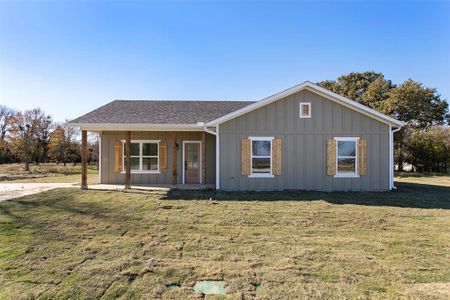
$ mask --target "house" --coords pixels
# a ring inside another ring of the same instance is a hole
[[[154,101],[116,100],[71,121],[68,125],[81,128],[83,145],[83,179],[82,188],[86,188],[86,131],[100,132],[100,180],[102,184],[149,185],[165,185],[169,186],[198,184],[198,187],[212,186],[219,190],[312,190],[335,191],[380,191],[393,189],[393,135],[404,123],[399,121],[309,82],[305,82],[256,102],[236,101]]]

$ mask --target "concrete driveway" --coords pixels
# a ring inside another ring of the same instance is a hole
[[[12,199],[20,197],[27,195],[34,194],[53,189],[57,188],[78,187],[75,183],[0,183],[0,202],[6,200]]]

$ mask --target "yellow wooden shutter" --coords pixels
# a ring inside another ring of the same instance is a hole
[[[336,140],[332,139],[328,140],[327,141],[327,175],[328,175],[332,176],[336,174]]]
[[[281,143],[282,145],[281,139],[274,139],[272,143],[272,157],[273,161],[272,164],[273,164],[272,168],[273,174],[277,176],[281,175]]]
[[[167,170],[167,144],[165,141],[161,141],[159,144],[159,167],[161,172],[166,172]]]
[[[367,174],[367,144],[366,140],[360,139],[358,143],[358,174],[361,176],[366,176]]]
[[[116,141],[114,145],[114,169],[116,173],[120,172],[122,171],[123,149],[123,143],[120,141]]]
[[[242,139],[241,146],[241,162],[242,176],[246,176],[250,175],[250,170],[251,166],[250,157],[251,139]]]

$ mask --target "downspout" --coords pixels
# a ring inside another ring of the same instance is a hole
[[[389,125],[389,136],[390,150],[389,148],[390,154],[390,158],[389,156],[390,164],[390,190],[395,189],[397,188],[394,185],[394,171],[395,167],[394,162],[394,146],[393,137],[394,133],[400,130],[402,128],[400,127],[399,127],[393,130],[391,125]]]
[[[99,174],[99,182],[97,183],[101,184],[103,182],[102,179],[102,153],[101,155],[102,149],[102,135],[100,131],[99,134],[99,141],[98,158]]]
[[[216,130],[215,132],[210,130],[205,126],[203,128],[204,131],[215,136],[216,138],[216,190],[219,190],[220,188],[219,178],[220,174],[220,155],[219,151],[220,151],[219,132],[219,125],[217,125],[215,126]]]

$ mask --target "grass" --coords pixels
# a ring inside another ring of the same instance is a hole
[[[0,164],[0,175],[4,175],[0,179],[0,181],[6,182],[7,181],[20,183],[33,182],[45,183],[62,182],[68,182],[81,183],[81,168],[80,164],[74,166],[68,163],[65,167],[63,164],[56,165],[55,163],[44,163],[37,165],[30,165],[30,172],[25,172],[23,163],[20,164]],[[94,184],[98,183],[98,171],[94,165],[88,165],[88,184]]]
[[[10,181],[3,181],[3,183],[7,182],[14,183],[70,183],[81,184],[81,175],[78,174],[74,175],[50,175],[42,177],[32,178],[21,179],[17,179]],[[99,177],[97,173],[90,173],[90,175],[88,171],[88,185],[97,184],[99,183]]]
[[[58,165],[55,163],[42,163],[38,165],[34,164],[30,164],[30,171],[26,172],[24,167],[24,163],[15,163],[11,164],[0,164],[0,174],[25,174],[23,173],[32,174],[51,174],[68,175],[81,174],[81,164],[74,165],[69,162],[65,167],[62,163]],[[96,173],[96,167],[93,165],[88,165],[88,172],[92,173]]]
[[[397,173],[396,176],[396,181],[399,182],[405,182],[423,184],[428,184],[444,186],[450,186],[450,176],[445,174],[433,173],[428,174],[426,173],[408,173],[404,172],[406,173]]]
[[[187,191],[145,192],[83,191],[71,189],[59,189],[0,203],[0,299],[126,298],[199,298],[191,289],[197,280],[223,280],[227,282],[225,298],[312,298],[335,299],[362,298],[387,298],[448,299],[450,295],[450,186],[431,185],[432,181],[425,184],[397,182],[398,190],[384,193],[321,193],[317,192],[275,193],[223,193]],[[215,201],[206,201],[212,196]]]

